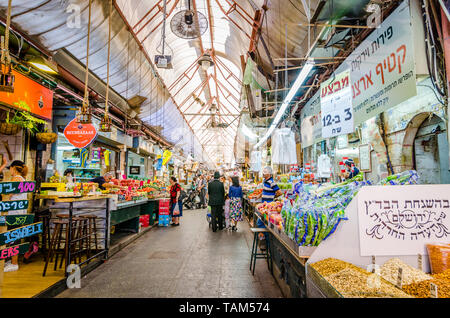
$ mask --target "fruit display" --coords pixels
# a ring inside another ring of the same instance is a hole
[[[280,201],[273,201],[271,202],[264,202],[257,205],[256,208],[265,220],[275,225],[281,230],[282,228],[282,218],[280,214],[280,211],[281,213],[283,207],[283,203]]]
[[[257,199],[261,196],[262,192],[262,189],[257,189],[255,190],[247,196],[249,197],[247,198],[254,200],[252,199]]]

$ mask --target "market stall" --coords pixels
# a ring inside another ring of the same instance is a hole
[[[371,181],[363,181],[361,174],[340,184],[306,184],[299,182],[292,185],[294,195],[288,195],[269,203],[256,203],[251,194],[245,201],[244,208],[253,211],[253,216],[263,221],[270,233],[270,242],[276,278],[286,294],[296,297],[409,297],[416,284],[434,284],[430,275],[430,266],[426,259],[426,244],[442,244],[448,251],[448,230],[446,214],[448,186],[431,185],[427,186],[415,185],[420,179],[415,171],[408,171],[384,178],[375,187]],[[384,268],[404,267],[406,271],[416,264],[419,253],[421,261],[420,272],[422,280],[407,280],[403,281],[404,291],[395,287],[392,279],[381,284],[386,291],[368,292],[358,294],[357,287],[352,286],[352,294],[347,294],[342,290],[344,281],[349,279],[362,280],[357,274],[370,275],[367,266],[376,266],[375,260],[387,263]],[[442,285],[445,274],[446,267],[440,266],[441,271],[433,272],[436,283]],[[376,250],[371,244],[378,244],[384,238],[388,246],[396,246],[395,253],[388,252],[386,246],[378,246]],[[402,201],[401,197],[420,192],[423,198],[415,195]],[[367,225],[364,229],[357,229],[364,218]],[[350,268],[354,271],[350,273],[343,272],[341,277],[338,271]],[[411,232],[412,225],[416,229],[407,240],[406,232]],[[358,240],[361,236],[370,241],[363,244]],[[323,268],[334,268],[336,271],[327,271]],[[390,242],[386,237],[395,238]],[[362,252],[364,245],[368,250]],[[423,293],[412,295],[420,297]],[[446,289],[441,287],[445,296]],[[433,219],[432,215],[440,216]],[[368,206],[372,208],[369,213]]]

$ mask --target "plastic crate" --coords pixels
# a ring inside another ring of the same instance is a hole
[[[167,207],[167,209],[170,205],[170,200],[168,199],[163,199],[165,200],[160,200],[159,203],[159,208],[163,207]]]

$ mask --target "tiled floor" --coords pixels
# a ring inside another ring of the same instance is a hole
[[[57,297],[191,297],[210,298],[225,297],[282,297],[281,291],[267,269],[267,263],[263,260],[258,260],[254,277],[249,270],[250,251],[253,238],[245,221],[240,223],[237,233],[225,231],[213,233],[208,227],[204,209],[193,211],[183,211],[184,216],[179,227],[155,228],[116,254],[105,263],[83,278],[81,283],[82,289],[67,290]]]

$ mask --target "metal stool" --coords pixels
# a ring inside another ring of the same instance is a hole
[[[57,219],[53,221],[55,227],[51,238],[43,272],[44,277],[46,274],[48,264],[53,261],[53,256],[55,256],[54,270],[57,270],[59,255],[61,255],[61,260],[59,266],[60,270],[64,261],[66,269],[68,265],[68,259],[69,247],[71,253],[74,257],[75,263],[77,255],[80,263],[81,261],[81,253],[83,250],[84,237],[82,235],[83,232],[87,232],[87,219],[83,219],[78,217],[72,217],[72,221],[71,242],[69,242],[69,222],[68,215],[62,214],[58,214]],[[64,240],[64,249],[61,245]],[[78,248],[76,247],[78,242]]]
[[[81,263],[82,259],[82,253],[88,250],[89,246],[88,243],[89,237],[88,235],[89,231],[88,227],[89,223],[88,219],[83,217],[82,215],[72,216],[72,223],[73,221],[72,228],[73,232],[72,233],[71,240],[73,245],[71,248],[71,255],[73,255],[73,260],[74,258],[75,262],[78,257],[78,263]],[[59,213],[55,216],[60,219],[69,219],[69,214],[65,213]]]
[[[58,254],[60,254],[61,246],[61,242],[63,231],[65,234],[64,242],[65,240],[64,249],[63,255],[65,256],[61,258],[60,268],[64,259],[67,263],[68,250],[69,244],[68,240],[69,238],[68,234],[69,224],[68,220],[59,219],[54,221],[53,223],[55,226],[51,240],[49,245],[48,254],[46,258],[43,272],[43,276],[45,276],[49,262],[53,261],[53,257],[55,254],[55,261],[54,270],[58,269],[57,268],[58,258]]]
[[[266,259],[267,261],[269,271],[270,270],[271,274],[273,274],[273,267],[272,256],[271,247],[268,239],[267,242],[267,247],[265,251],[260,253],[258,253],[258,234],[261,233],[270,233],[268,229],[264,228],[251,228],[251,230],[254,234],[254,237],[252,246],[252,250],[250,266],[250,271],[252,271],[252,275],[254,275],[255,268],[256,264],[256,259]]]
[[[94,236],[95,252],[99,251],[98,250],[97,225],[96,227],[96,224],[97,216],[93,214],[84,214],[86,215],[81,215],[80,217],[87,220],[87,234],[86,232],[87,240],[87,257],[89,260],[91,253],[92,242],[91,239],[92,235]]]

